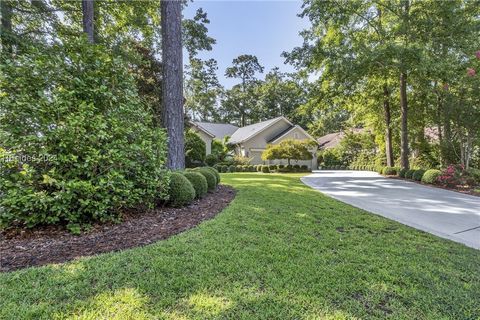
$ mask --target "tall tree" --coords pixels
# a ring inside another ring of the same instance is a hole
[[[83,32],[86,33],[88,41],[91,43],[94,43],[94,1],[92,0],[82,0],[82,16]]]
[[[225,76],[229,78],[236,78],[241,80],[240,86],[242,97],[240,100],[241,104],[238,108],[247,109],[248,107],[248,86],[257,80],[256,75],[258,73],[263,73],[264,68],[259,62],[257,57],[253,55],[244,54],[246,55],[241,55],[233,60],[232,66],[226,69]],[[241,115],[240,125],[245,127],[246,123],[246,112],[242,112]]]
[[[164,108],[164,119],[168,137],[168,150],[167,167],[171,169],[183,169],[185,165],[184,138],[183,81],[182,35],[181,25],[182,17],[182,5],[180,1],[172,0],[161,0],[161,22],[162,44],[162,61],[163,65],[162,74],[162,93]]]
[[[410,0],[402,0],[402,5],[403,9],[401,13],[401,34],[403,42],[403,50],[400,60],[400,99],[401,121],[401,153],[400,164],[402,168],[409,169],[409,152],[408,129],[408,115],[407,80],[408,67],[407,67],[404,59],[406,51],[410,45],[409,41],[410,25]]]
[[[206,60],[206,61],[196,58],[192,58],[188,67],[186,85],[186,97],[185,108],[194,119],[204,121],[219,120],[218,111],[216,107],[218,99],[221,93],[222,89],[217,77],[216,72],[218,70],[217,61],[213,59]]]

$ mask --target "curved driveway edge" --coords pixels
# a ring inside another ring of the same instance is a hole
[[[422,185],[408,181],[386,178],[374,172],[360,171],[336,171],[322,170],[301,178],[303,183],[331,197],[351,205],[396,221],[423,231],[464,244],[473,248],[480,249],[480,197],[476,197],[442,189]]]

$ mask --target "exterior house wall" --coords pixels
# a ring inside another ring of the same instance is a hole
[[[204,132],[201,130],[196,129],[198,128],[193,127],[192,129],[198,134],[201,139],[205,142],[206,146],[206,155],[212,154],[211,153],[211,147],[213,139],[210,135],[208,135]]]
[[[254,136],[250,140],[244,141],[241,145],[245,151],[245,156],[252,158],[250,163],[254,165],[259,164],[263,164],[263,161],[261,159],[261,153],[266,147],[269,141],[283,131],[285,131],[291,125],[285,121],[282,120],[275,123],[263,131]]]

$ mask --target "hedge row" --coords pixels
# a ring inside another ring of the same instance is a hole
[[[421,169],[406,169],[397,167],[379,166],[370,166],[362,165],[345,166],[338,165],[334,166],[326,167],[322,167],[319,169],[328,170],[350,170],[373,171],[383,175],[390,176],[396,176],[407,179],[418,181],[429,184],[436,184],[439,176],[441,176],[442,172],[436,169],[425,170]]]
[[[236,165],[232,165],[228,166],[224,165],[219,165],[215,168],[220,172],[224,173],[243,172],[261,172],[265,173],[276,172],[286,173],[293,172],[310,172],[308,166],[304,165]]]
[[[443,173],[439,170],[435,169],[426,170],[422,169],[409,169],[394,167],[379,167],[378,172],[384,175],[391,176],[397,176],[401,178],[408,179],[416,181],[420,181],[424,183],[431,184],[436,184],[438,177]]]
[[[198,199],[204,197],[208,191],[212,191],[215,190],[220,181],[220,176],[217,170],[211,167],[198,167],[200,168],[189,169],[182,171],[174,172],[171,174],[169,188],[169,204],[174,207],[181,207],[191,203],[194,199]]]
[[[323,170],[350,170],[369,171],[376,171],[376,166],[358,165],[352,165],[348,166],[342,165],[337,165],[333,166],[323,166],[318,169]]]

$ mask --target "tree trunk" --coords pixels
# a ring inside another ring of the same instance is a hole
[[[82,0],[82,12],[83,32],[87,33],[87,38],[90,43],[94,43],[94,0]]]
[[[408,135],[408,117],[407,119],[408,111],[407,94],[406,90],[407,84],[407,75],[405,72],[401,72],[400,79],[400,95],[401,117],[401,167],[409,170],[409,161],[408,156],[409,158]]]
[[[168,152],[167,167],[171,169],[183,169],[185,165],[184,140],[183,79],[182,45],[181,36],[181,8],[182,2],[174,0],[161,0],[161,22],[162,44],[162,60],[163,64],[162,75],[162,91],[164,107],[164,118],[168,136]]]
[[[386,125],[385,134],[385,141],[386,145],[385,149],[387,164],[387,166],[392,167],[394,166],[394,160],[392,142],[391,120],[390,101],[390,94],[388,89],[385,84],[384,88],[384,101],[383,108],[384,106],[385,127]]]
[[[1,19],[1,26],[0,35],[2,43],[2,52],[12,56],[13,50],[13,46],[12,22],[11,18],[12,14],[12,8],[10,4],[6,1],[0,1]]]

